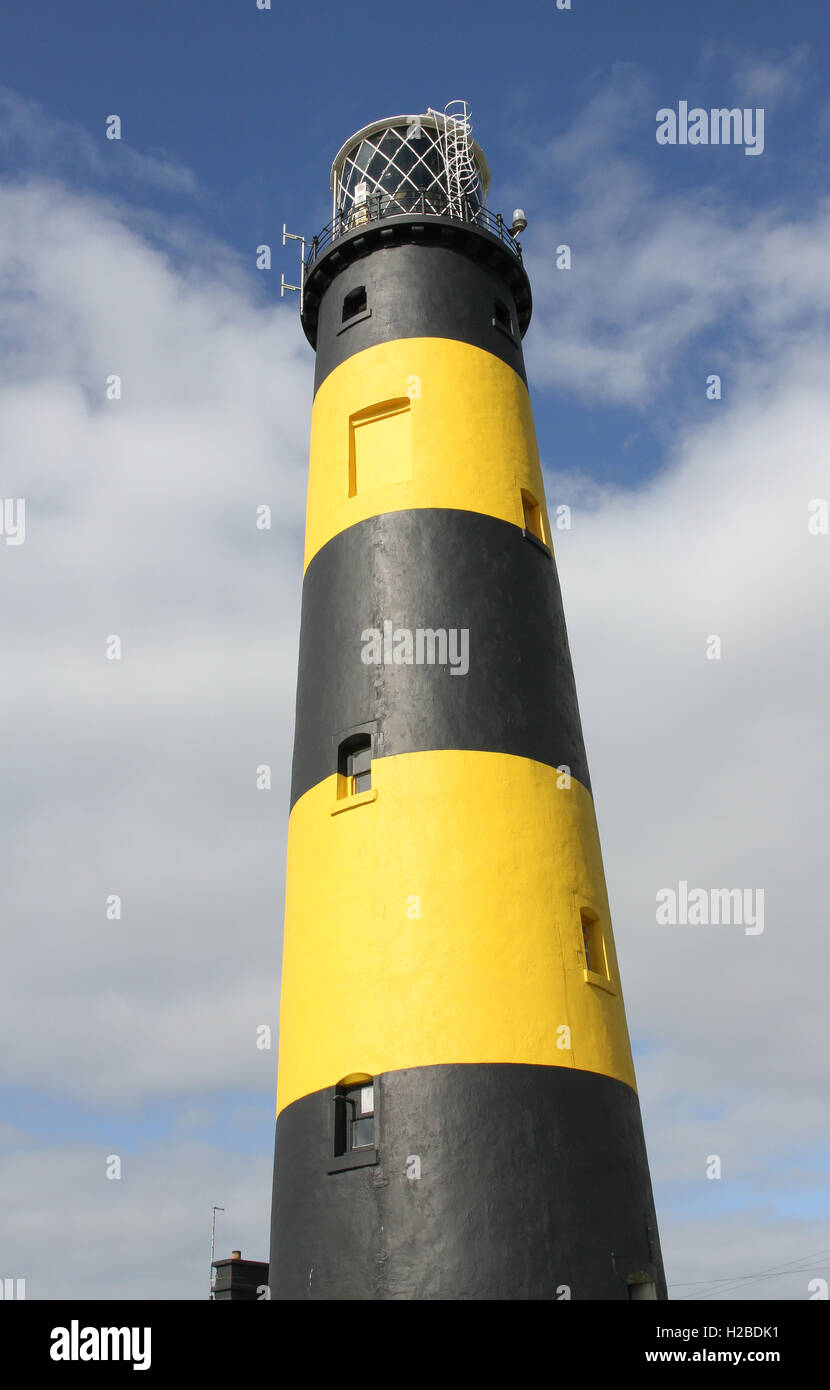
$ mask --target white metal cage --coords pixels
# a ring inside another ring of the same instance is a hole
[[[431,108],[423,115],[404,115],[374,122],[354,134],[339,151],[332,165],[333,225],[342,233],[376,217],[418,212],[473,220],[485,203],[489,185],[489,169],[481,148],[472,140],[469,110],[465,101],[453,101],[441,113]]]

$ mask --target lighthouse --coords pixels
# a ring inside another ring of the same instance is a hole
[[[666,1298],[659,1239],[594,808],[522,350],[531,315],[531,290],[518,239],[526,224],[521,211],[506,219],[487,208],[489,170],[464,104],[376,121],[347,140],[331,166],[332,218],[304,256],[301,320],[315,356],[295,738],[289,818],[269,1284],[274,1300],[614,1300]]]

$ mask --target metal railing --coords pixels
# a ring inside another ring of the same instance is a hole
[[[418,215],[448,217],[473,225],[495,236],[521,261],[522,257],[521,247],[505,224],[501,214],[494,214],[475,199],[465,195],[459,203],[457,199],[450,200],[445,192],[434,189],[429,192],[414,192],[409,196],[400,191],[396,194],[374,193],[362,204],[339,210],[337,216],[313,238],[304,264],[306,275],[320,254],[334,241],[346,234],[379,221],[401,216]]]

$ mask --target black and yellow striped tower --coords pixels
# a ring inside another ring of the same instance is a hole
[[[333,166],[334,221],[310,246],[302,290],[302,325],[316,352],[295,746],[289,827],[270,1280],[276,1299],[617,1299],[666,1297],[659,1243],[599,844],[521,346],[532,298],[515,233],[485,208],[489,172],[461,107],[368,125],[342,148]]]

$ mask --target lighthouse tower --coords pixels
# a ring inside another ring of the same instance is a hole
[[[270,1272],[272,1299],[635,1299],[667,1296],[597,829],[522,351],[532,297],[517,235],[526,223],[518,212],[509,225],[485,207],[490,175],[462,102],[443,111],[376,121],[342,147],[332,167],[333,219],[311,244],[303,275],[301,310],[305,334],[316,351],[294,757],[289,827]]]

